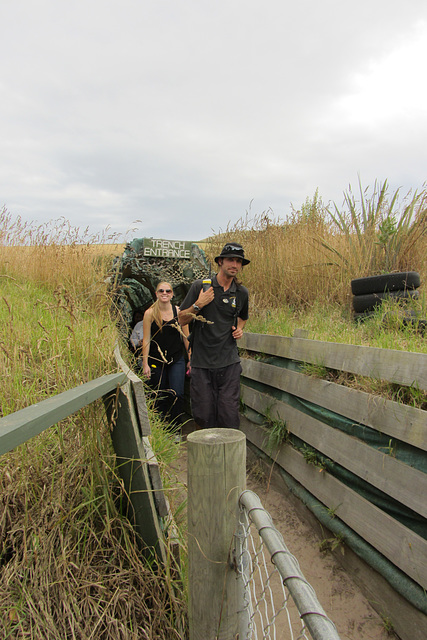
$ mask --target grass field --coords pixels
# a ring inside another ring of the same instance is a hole
[[[0,637],[44,639],[73,638],[131,639],[142,638],[185,638],[187,608],[185,587],[176,571],[173,581],[169,573],[173,567],[159,568],[139,555],[132,526],[120,513],[123,489],[115,471],[114,454],[103,404],[98,401],[0,458]],[[118,334],[105,276],[117,247],[109,245],[60,245],[47,243],[30,246],[0,246],[0,321],[2,329],[0,344],[0,370],[1,376],[0,417],[117,369],[112,353]],[[164,436],[161,421],[152,413],[153,444],[162,468],[177,454],[177,446]]]
[[[187,611],[185,587],[140,558],[136,552],[132,529],[119,513],[115,498],[121,493],[102,404],[95,404],[0,458],[0,497],[3,508],[0,518],[0,636],[6,638],[101,638],[106,639],[185,638]],[[211,262],[226,240],[241,241],[251,262],[241,277],[252,295],[248,331],[292,335],[296,328],[308,329],[310,338],[407,350],[427,352],[425,336],[400,324],[390,303],[365,322],[356,325],[351,316],[351,278],[397,270],[419,271],[421,278],[420,299],[413,303],[421,317],[427,317],[425,286],[427,275],[427,224],[424,194],[398,204],[393,194],[388,198],[381,184],[372,196],[361,194],[362,207],[358,211],[349,194],[347,214],[330,213],[316,195],[284,223],[266,214],[251,220],[248,216],[222,233],[204,240],[204,249]],[[72,230],[66,221],[54,229],[29,227],[0,212],[0,321],[2,329],[0,344],[0,370],[2,385],[0,416],[6,415],[54,394],[116,370],[112,352],[118,335],[106,278],[113,257],[121,253],[124,245],[109,237],[88,237]],[[166,466],[174,454],[172,442],[164,437],[159,419],[152,415],[156,450],[161,464]]]

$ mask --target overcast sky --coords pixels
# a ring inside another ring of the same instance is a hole
[[[108,227],[119,234],[136,225],[135,235],[197,240],[224,229],[251,209],[252,216],[271,209],[275,217],[283,219],[318,190],[324,202],[342,204],[343,194],[350,184],[356,190],[359,174],[364,187],[387,178],[391,189],[420,189],[427,177],[427,85],[424,72],[427,58],[427,0],[296,0],[115,0],[16,0],[1,3],[0,126],[0,203],[14,216],[43,223],[63,216],[74,226],[95,233]]]

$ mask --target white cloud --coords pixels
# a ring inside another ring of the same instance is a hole
[[[426,92],[424,77],[424,67],[427,56],[427,22],[421,21],[414,26],[413,33],[408,34],[408,38],[397,47],[391,49],[378,59],[371,62],[368,69],[363,73],[356,73],[354,80],[354,88],[352,92],[341,97],[338,101],[338,108],[342,113],[342,117],[345,123],[368,127],[385,126],[397,119],[403,122],[414,119],[414,115],[419,115],[422,125],[424,120]]]
[[[188,0],[156,2],[81,0],[66,5],[48,0],[17,0],[0,7],[3,47],[9,62],[0,69],[0,137],[0,198],[13,213],[42,220],[63,215],[79,227],[89,224],[98,229],[109,224],[117,231],[125,230],[134,219],[142,219],[141,234],[198,238],[243,215],[253,197],[253,208],[261,211],[272,207],[282,217],[318,188],[325,199],[339,200],[348,183],[357,181],[358,171],[368,183],[385,177],[417,188],[424,180],[425,154],[423,136],[427,121],[423,75],[427,5],[419,0],[409,3],[398,0],[364,0],[352,5],[338,0],[301,0],[297,3],[247,0]]]

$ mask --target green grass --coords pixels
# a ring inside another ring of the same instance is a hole
[[[2,331],[0,362],[3,384],[3,392],[1,398],[1,415],[6,415],[23,407],[69,388],[103,375],[116,369],[112,354],[117,335],[115,327],[109,318],[106,298],[95,311],[82,304],[79,299],[71,297],[64,289],[51,291],[46,287],[22,280],[4,278],[0,277],[2,284],[2,298],[0,302],[0,320]]]
[[[286,441],[288,434],[288,430],[285,422],[277,418],[274,418],[271,414],[271,410],[267,408],[265,415],[265,425],[267,429],[267,435],[265,445],[267,449],[270,453],[280,445]]]
[[[385,314],[394,306],[390,303],[377,310],[373,317],[361,322],[355,322],[347,306],[339,304],[327,304],[316,303],[304,309],[294,309],[290,306],[285,305],[281,308],[264,310],[260,309],[253,310],[246,326],[245,330],[250,332],[274,335],[293,336],[295,329],[304,329],[308,331],[308,339],[376,347],[427,353],[427,343],[425,336],[410,327],[406,327],[401,323],[397,324],[384,323]],[[427,316],[424,299],[417,305],[422,318]]]
[[[91,638],[133,640],[140,637],[180,639],[186,637],[187,613],[185,544],[185,491],[169,471],[178,449],[165,433],[157,416],[151,412],[153,448],[158,457],[166,491],[175,513],[183,555],[182,569],[178,571],[173,561],[163,570],[154,568],[138,554],[132,527],[119,509],[125,495],[116,471],[109,430],[102,403],[97,402],[0,458],[0,497],[3,509],[0,518],[0,636],[6,638]],[[0,343],[0,373],[2,381],[0,417],[117,369],[112,355],[117,331],[104,278],[115,247],[80,238],[64,223],[50,232],[46,227],[30,229],[3,210],[0,214],[0,321],[2,328]],[[334,229],[329,215],[318,194],[285,222],[263,215],[252,221],[245,219],[207,242],[207,256],[217,255],[225,239],[241,241],[251,262],[242,275],[251,293],[250,317],[245,330],[291,337],[296,329],[306,329],[310,339],[365,345],[427,353],[426,338],[394,321],[384,322],[384,314],[394,310],[385,306],[370,319],[357,324],[351,319],[350,278],[366,274],[366,264],[357,264],[358,273],[341,268],[318,238],[330,244],[347,265],[354,246],[352,231]],[[404,251],[407,268],[420,272],[422,281],[427,278],[425,212],[411,209],[397,237],[392,203],[391,215],[382,217],[374,235],[387,259]],[[425,400],[425,393],[390,386],[373,390],[421,406]],[[286,425],[272,418],[271,443],[286,437]],[[426,302],[423,294],[417,308],[426,317]],[[416,240],[410,245],[403,243],[404,237]],[[316,463],[310,451],[305,456]]]
[[[127,519],[120,515],[120,505],[124,498],[116,473],[108,426],[105,422],[103,408],[96,403],[75,416],[63,421],[0,459],[0,492],[4,506],[0,529],[0,637],[64,638],[72,637],[133,638],[145,636],[156,638],[183,638],[186,625],[186,602],[179,578],[171,580],[167,569],[154,568],[139,554],[133,529]]]
[[[0,458],[0,494],[2,505],[0,520],[0,638],[79,638],[132,639],[146,637],[159,639],[187,637],[187,600],[184,569],[178,572],[174,559],[165,568],[152,565],[139,553],[133,529],[119,509],[125,498],[121,481],[118,477],[103,403],[99,401],[54,426]],[[87,295],[87,288],[80,296],[63,287],[54,287],[15,274],[1,274],[0,321],[3,329],[0,347],[0,372],[2,380],[1,415],[5,415],[117,369],[113,355],[118,330],[110,314],[111,302],[102,283],[94,281],[91,290],[97,292],[96,298]],[[173,492],[173,479],[169,479],[167,469],[177,454],[178,448],[165,434],[160,420],[153,414],[153,449],[158,454],[167,492]]]

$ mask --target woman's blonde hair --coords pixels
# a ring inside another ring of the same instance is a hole
[[[153,311],[152,314],[152,318],[155,323],[156,323],[160,330],[161,332],[163,324],[161,313],[158,302],[158,298],[156,300],[151,307]],[[156,288],[156,294],[159,289],[161,285],[165,285],[172,290],[172,295],[173,293],[173,289],[169,282],[164,281],[160,281],[162,282],[159,282]]]

